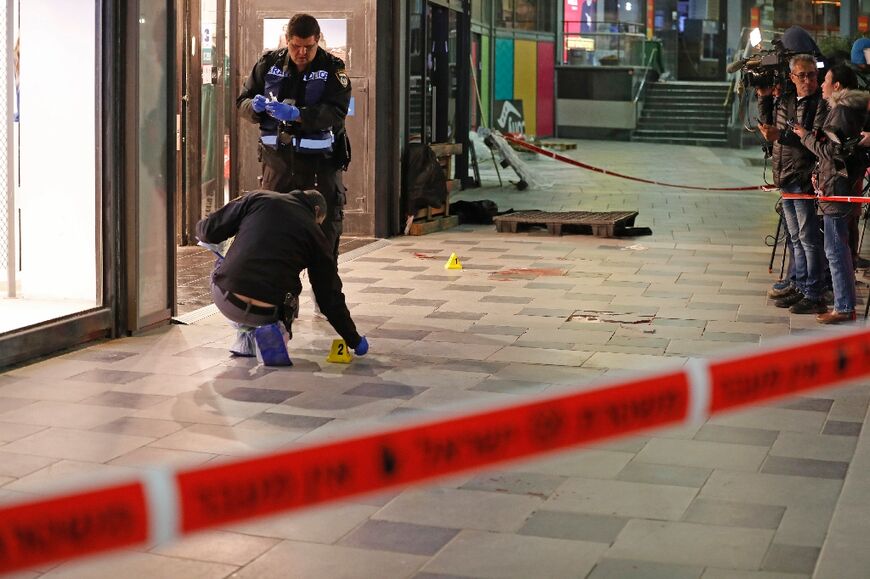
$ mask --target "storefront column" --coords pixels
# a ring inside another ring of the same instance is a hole
[[[854,36],[857,30],[858,0],[842,0],[840,6],[840,25],[839,36],[848,38]]]

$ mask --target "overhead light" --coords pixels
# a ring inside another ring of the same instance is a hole
[[[841,5],[841,1],[839,0],[811,0],[811,3],[817,5],[832,5],[838,7],[842,6]]]
[[[627,2],[626,1],[625,6],[626,11],[631,11],[632,9],[632,4],[631,2]]]

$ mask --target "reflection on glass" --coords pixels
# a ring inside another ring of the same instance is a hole
[[[165,2],[142,1],[139,8],[139,81],[139,184],[139,310],[137,314],[140,318],[165,310],[169,304],[168,277],[169,247],[167,231],[168,209],[169,162],[167,136],[169,113],[167,74],[168,62],[167,23],[167,8]]]

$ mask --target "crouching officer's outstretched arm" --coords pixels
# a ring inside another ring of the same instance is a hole
[[[323,234],[318,227],[316,240],[314,247],[314,253],[308,267],[309,277],[316,299],[321,311],[336,331],[345,341],[349,347],[355,350],[358,355],[363,355],[367,349],[367,342],[358,332],[347,307],[345,297],[342,291],[342,283],[338,274],[336,261],[332,253],[332,249]]]

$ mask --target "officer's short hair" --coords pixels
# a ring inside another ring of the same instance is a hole
[[[305,190],[303,193],[306,195],[311,204],[319,209],[319,215],[326,216],[327,214],[327,205],[326,201],[324,197],[319,191],[315,190]]]
[[[294,15],[289,21],[287,29],[287,38],[295,37],[302,38],[306,38],[314,36],[319,40],[321,32],[318,21],[311,15],[302,13]]]

